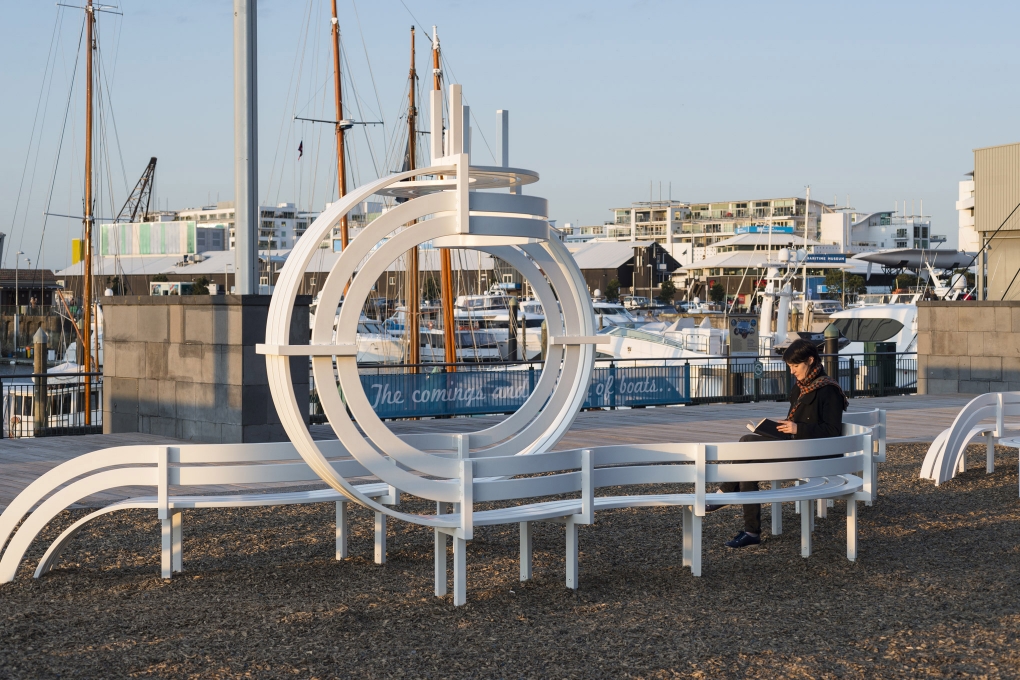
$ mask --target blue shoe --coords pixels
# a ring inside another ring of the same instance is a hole
[[[760,536],[756,536],[743,531],[735,536],[732,540],[726,542],[724,546],[731,548],[741,548],[753,545],[758,545],[761,541]]]

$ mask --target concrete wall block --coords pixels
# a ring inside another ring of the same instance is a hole
[[[989,392],[1004,392],[1009,390],[1008,385],[1010,384],[1005,381],[989,381]]]
[[[266,367],[266,360],[264,356],[256,353],[254,344],[245,344],[242,349],[243,353],[242,358],[243,363],[242,374],[243,385],[268,385],[268,375]]]
[[[177,420],[173,418],[155,417],[148,418],[149,424],[149,432],[155,435],[165,437],[176,437],[176,424]]]
[[[142,379],[138,381],[138,412],[140,416],[151,417],[157,417],[160,415],[159,402],[159,392],[160,382],[156,380]],[[148,429],[139,431],[150,431]]]
[[[993,335],[992,333],[978,332],[971,332],[964,334],[967,336],[968,344],[967,349],[970,356],[980,356],[984,354],[985,340],[986,336]]]
[[[243,440],[243,434],[244,428],[238,423],[220,423],[220,429],[221,437],[220,441],[223,443],[241,443]]]
[[[272,406],[271,394],[268,385],[249,385],[243,387],[244,402],[242,407],[241,422],[242,426],[267,424],[269,418],[268,414],[271,409],[275,410]]]
[[[931,307],[932,315],[931,321],[932,327],[948,332],[960,330],[959,317],[959,308],[955,307],[938,307]]]
[[[117,341],[111,341],[104,336],[103,355],[104,353],[103,370],[104,376],[117,376],[116,361],[117,349],[120,343]]]
[[[273,433],[273,426],[266,424],[243,425],[242,432],[242,441],[245,443],[258,443],[272,441],[271,437]]]
[[[168,378],[179,381],[194,382],[203,382],[210,378],[203,374],[203,356],[206,348],[203,344],[188,343],[171,345],[168,354],[168,365],[167,374]]]
[[[1015,333],[1020,333],[1020,306],[1011,306],[1011,331]]]
[[[1013,307],[996,307],[994,310],[994,330],[998,332],[1012,332],[1012,323]]]
[[[950,377],[962,380],[966,380],[971,379],[971,371],[972,357],[965,355],[957,358],[957,368],[956,375]]]
[[[959,392],[960,382],[955,380],[941,380],[927,379],[926,394],[953,394]]]
[[[927,307],[918,307],[917,312],[917,324],[918,332],[926,332],[931,330],[931,310]]]
[[[168,372],[168,357],[171,345],[166,342],[147,342],[145,348],[145,354],[146,370],[145,377],[154,380],[163,380],[167,378]]]
[[[928,381],[925,377],[924,379],[919,372],[917,382],[917,394],[922,395],[929,394],[928,389]]]
[[[1020,357],[1002,357],[1002,379],[1009,382],[1020,382]]]
[[[970,379],[978,381],[994,381],[1001,380],[1002,376],[1002,364],[1001,357],[993,356],[972,356],[970,359]]]
[[[184,343],[184,308],[179,305],[169,305],[169,339],[171,343]]]
[[[977,381],[973,380],[965,381],[959,381],[958,389],[954,391],[963,394],[983,394],[991,391],[989,381]]]
[[[254,347],[255,344],[264,342],[265,336],[266,325],[268,318],[268,306],[244,306],[243,309],[242,331],[241,344],[247,347]],[[307,326],[307,316],[306,318],[306,328]]]
[[[1020,356],[1020,334],[1016,334],[1009,332],[990,332],[985,334],[984,354],[998,356]]]
[[[959,330],[964,331],[995,331],[995,310],[981,307],[967,306],[962,306],[956,309],[958,316]]]
[[[966,334],[956,332],[944,331],[934,331],[932,334],[932,346],[931,351],[932,355],[951,356],[966,353],[968,348]]]
[[[176,390],[177,382],[170,380],[160,380],[158,383],[158,416],[164,419],[173,419],[177,417],[177,399]]]
[[[131,309],[136,309],[137,323],[136,340],[148,342],[169,342],[169,307],[162,305],[140,305]]]
[[[138,416],[134,414],[122,413],[110,413],[108,419],[104,413],[104,432],[109,434],[122,433],[138,432]],[[109,430],[106,429],[109,425]]]
[[[137,417],[138,411],[138,390],[139,380],[131,378],[105,378],[103,387],[105,404],[103,406],[104,411],[109,411],[115,414],[130,414]]]
[[[104,341],[108,342],[127,341],[134,341],[138,339],[137,330],[137,307],[117,305],[104,305],[103,313],[104,323]]]
[[[184,341],[202,343],[221,343],[226,341],[226,318],[222,322],[223,327],[221,333],[217,334],[217,318],[223,306],[217,305],[204,305],[184,308]]]
[[[919,359],[923,355],[927,355],[932,354],[932,346],[933,344],[932,339],[933,333],[926,331],[919,331],[917,337],[917,350]]]
[[[233,347],[222,344],[206,344],[200,345],[203,349],[201,360],[201,381],[216,384],[231,384],[238,385],[242,384],[243,368],[243,350],[239,347]]]
[[[240,424],[242,420],[242,408],[244,401],[244,388],[239,385],[211,384],[200,390],[196,397],[198,408],[206,420],[222,424]]]
[[[186,382],[177,382],[175,388],[175,416],[180,419],[185,420],[196,420],[204,417],[198,406],[198,394],[209,387],[198,383]]]
[[[115,376],[121,378],[146,378],[146,348],[144,342],[120,342],[116,350],[116,355]],[[104,365],[105,363],[105,348],[104,350]]]

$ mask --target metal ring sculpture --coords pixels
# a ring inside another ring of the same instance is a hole
[[[338,380],[347,404],[336,389],[320,389],[320,403],[338,438],[351,455],[380,479],[405,492],[437,502],[463,502],[466,458],[548,452],[570,427],[586,396],[594,361],[595,317],[582,275],[564,245],[550,235],[546,200],[530,196],[469,191],[473,187],[505,188],[538,180],[535,173],[514,168],[470,167],[469,156],[452,143],[453,152],[436,160],[433,166],[388,176],[355,190],[325,210],[308,229],[290,255],[278,281],[270,307],[265,344],[257,349],[266,356],[271,392],[283,425],[301,456],[326,483],[354,501],[392,517],[436,528],[465,529],[463,517],[408,515],[364,496],[334,470],[308,431],[293,388],[289,356],[311,356],[315,384],[328,386]],[[481,249],[510,263],[529,281],[547,314],[549,345],[544,370],[530,397],[519,410],[495,426],[470,435],[438,434],[396,437],[376,415],[358,377],[356,331],[363,305],[379,276],[401,253],[430,241],[437,247],[461,247]],[[309,346],[288,344],[292,312],[306,267],[341,216],[375,193],[410,198],[370,223],[352,240],[335,263],[321,291],[319,310],[341,309],[335,331],[333,314],[323,311],[316,315]],[[458,139],[456,117],[451,123],[450,141]],[[347,409],[365,433],[359,432]]]

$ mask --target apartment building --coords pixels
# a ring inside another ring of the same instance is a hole
[[[862,213],[847,209],[842,209],[822,215],[821,234],[819,240],[823,243],[837,246],[840,252],[854,254],[879,250],[904,248],[925,249],[939,246],[947,240],[945,235],[935,234],[931,232],[931,217],[923,215],[908,215],[904,212],[886,211]]]
[[[259,212],[258,243],[258,250],[284,250],[292,248],[296,241],[318,214],[313,212],[298,212],[294,203],[282,203],[275,206],[260,206]],[[222,229],[227,235],[228,249],[234,249],[235,245],[234,201],[223,201],[210,206],[179,211],[177,220],[194,222],[196,226],[209,229]]]

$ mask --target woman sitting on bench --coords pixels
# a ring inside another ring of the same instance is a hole
[[[848,400],[836,380],[826,375],[817,348],[811,343],[799,338],[787,348],[783,357],[797,383],[790,392],[791,405],[787,418],[778,422],[778,435],[749,434],[741,437],[740,442],[773,441],[780,439],[812,439],[838,436],[842,434],[842,415],[848,406]],[[743,508],[744,530],[725,543],[726,547],[737,548],[760,544],[761,539],[761,504],[744,504]],[[749,492],[758,490],[758,482],[727,482],[720,486],[719,492]],[[720,509],[724,505],[708,505],[705,512],[710,512]]]

